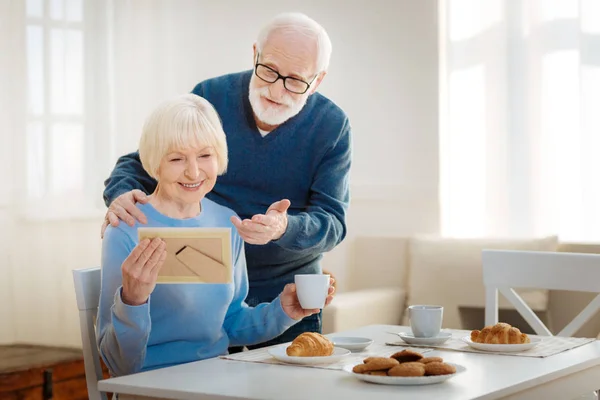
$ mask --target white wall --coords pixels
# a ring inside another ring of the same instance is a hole
[[[355,7],[340,19],[335,19],[335,10],[331,10],[330,29],[337,59],[333,60],[327,82],[322,91],[343,107],[350,117],[353,128],[354,159],[351,190],[352,200],[348,221],[348,238],[324,258],[324,265],[337,276],[340,290],[344,289],[345,266],[351,263],[351,246],[356,235],[402,235],[439,232],[438,165],[438,44],[437,1],[421,1],[376,1],[366,8],[361,1],[348,2]],[[360,86],[351,88],[343,83],[349,81],[358,81]]]
[[[265,0],[248,2],[215,2],[202,1],[203,14],[189,12],[184,6],[198,8],[199,1],[179,1],[181,9],[175,10],[165,2],[129,2],[115,8],[116,30],[127,30],[113,49],[115,66],[130,65],[134,67],[117,71],[118,86],[115,107],[118,154],[135,150],[141,124],[148,112],[162,99],[191,89],[200,80],[224,73],[251,68],[252,56],[251,47],[258,28],[272,15],[282,11],[297,10],[308,14],[325,26],[331,37],[334,47],[330,70],[320,90],[340,105],[349,115],[353,127],[354,163],[352,174],[352,202],[349,218],[349,234],[345,242],[325,257],[325,266],[336,274],[343,290],[344,267],[350,260],[352,241],[356,235],[430,233],[439,232],[438,181],[438,105],[437,0],[341,0],[292,2]],[[0,321],[10,320],[13,309],[12,329],[0,328],[0,342],[13,341],[80,346],[75,302],[70,269],[99,264],[99,219],[57,222],[52,229],[32,221],[24,223],[18,231],[19,239],[28,238],[44,252],[36,252],[35,247],[12,249],[11,268],[2,263],[2,247],[0,253]],[[151,24],[160,32],[158,43],[135,35]],[[43,240],[49,235],[61,235],[63,246],[48,249]],[[190,55],[178,54],[168,43],[189,43]],[[153,86],[152,78],[157,73],[167,76],[164,84]],[[80,261],[75,265],[66,262],[75,254]],[[12,287],[12,301],[7,297]]]

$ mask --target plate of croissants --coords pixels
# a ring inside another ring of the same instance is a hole
[[[480,330],[472,330],[470,336],[464,336],[461,340],[471,347],[478,350],[496,352],[517,352],[529,350],[539,344],[543,340],[539,338],[530,337],[526,334],[521,332],[518,328],[512,326],[506,323],[499,323],[492,326],[487,326]]]
[[[439,383],[443,382],[466,370],[466,368],[456,364],[444,362],[443,358],[439,357],[425,357],[420,353],[410,350],[403,350],[393,354],[389,357],[369,357],[364,359],[362,364],[344,366],[343,370],[349,373],[356,378],[367,382],[391,385],[425,385]]]
[[[333,363],[339,361],[352,353],[349,350],[337,347],[334,347],[333,343],[326,337],[317,333],[311,332],[305,332],[296,337],[290,345],[282,345],[273,347],[268,349],[269,354],[277,360],[288,363],[310,365],[314,364]]]

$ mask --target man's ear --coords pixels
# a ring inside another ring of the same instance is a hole
[[[311,86],[310,95],[312,95],[317,89],[321,83],[327,73],[327,71],[322,71],[315,80]]]
[[[256,43],[254,43],[253,46],[253,54],[252,65],[254,65],[256,63],[257,49]]]

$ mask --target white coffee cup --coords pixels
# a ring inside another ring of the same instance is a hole
[[[443,307],[435,305],[413,305],[408,307],[410,323],[413,335],[416,337],[426,338],[431,337],[436,337],[440,333],[443,319]]]
[[[329,287],[330,275],[322,274],[299,274],[295,276],[295,281],[297,294],[300,304],[303,309],[320,309],[324,307],[328,292]]]

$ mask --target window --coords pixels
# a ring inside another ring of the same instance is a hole
[[[94,1],[72,0],[26,0],[25,12],[27,79],[26,135],[22,144],[26,154],[24,181],[21,191],[26,199],[23,204],[28,215],[38,215],[47,218],[57,218],[85,213],[101,208],[102,181],[110,171],[107,167],[110,117],[106,106],[108,89],[100,89],[101,85],[108,86],[107,39],[106,30],[92,31],[101,27],[102,16],[93,9],[103,7]]]
[[[441,172],[442,234],[446,236],[472,237],[491,236],[535,236],[558,233],[563,240],[600,241],[600,94],[600,1],[596,0],[513,0],[482,2],[475,0],[445,0],[442,4],[440,16],[443,36],[442,77],[441,120],[446,122],[441,128]]]

